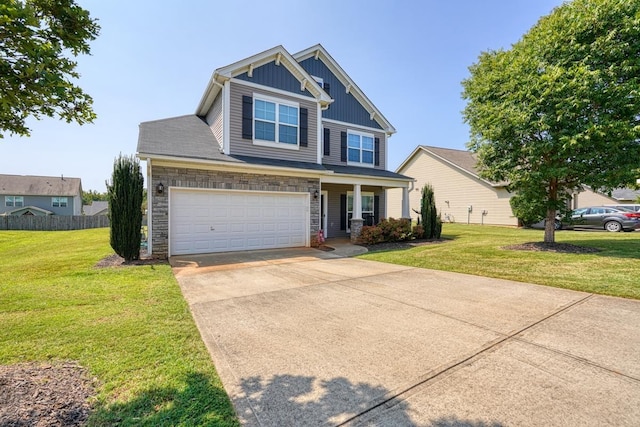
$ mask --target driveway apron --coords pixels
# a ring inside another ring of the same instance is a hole
[[[171,258],[173,270],[225,387],[244,426],[352,425],[357,426],[457,426],[640,425],[640,302],[516,282],[346,258],[313,249],[304,248]]]

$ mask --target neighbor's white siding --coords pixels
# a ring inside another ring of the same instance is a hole
[[[411,213],[411,217],[416,219],[418,215],[413,209],[420,210],[421,189],[425,183],[429,183],[433,186],[436,200],[436,206],[444,221],[448,218],[457,223],[485,224],[517,226],[518,220],[513,216],[509,202],[511,194],[501,187],[495,188],[465,172],[420,150],[405,166],[399,173],[416,179],[414,190],[409,193]],[[387,190],[387,212],[390,217],[401,218],[402,189]],[[468,213],[467,206],[472,206],[472,211]],[[488,212],[483,216],[482,211]]]
[[[619,203],[614,199],[598,193],[596,193],[589,189],[586,189],[585,191],[575,194],[574,194],[572,207],[575,209],[577,208],[593,206],[599,206],[608,204],[612,204]]]

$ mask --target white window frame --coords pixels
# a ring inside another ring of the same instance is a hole
[[[5,207],[24,207],[24,196],[5,196]]]
[[[311,77],[313,78],[320,87],[324,89],[324,82],[323,78],[312,75]]]
[[[52,207],[64,208],[68,207],[68,197],[64,197],[60,196],[61,197],[52,197]]]
[[[300,104],[296,102],[254,93],[253,98],[252,112],[253,118],[252,124],[253,128],[253,145],[270,147],[293,150],[299,150],[300,144]],[[298,113],[297,125],[293,125],[286,123],[282,123],[283,125],[296,128],[296,144],[292,144],[283,142],[279,142],[279,129],[281,124],[279,119],[280,109],[280,105],[296,108]],[[275,118],[275,122],[256,118],[255,111],[255,104],[257,100],[276,104]],[[263,140],[256,137],[255,125],[257,120],[269,123],[274,123],[275,127],[275,141]]]
[[[348,129],[347,132],[347,164],[355,166],[369,167],[373,168],[375,165],[375,135],[371,133],[364,132]],[[351,147],[349,147],[349,135],[356,135],[359,137],[359,141],[360,161],[357,162],[349,160],[349,151]],[[373,146],[371,152],[372,154],[372,163],[362,162],[362,155],[363,151],[369,151],[371,150],[363,150],[362,145],[362,137],[368,137],[372,139]]]
[[[370,214],[375,216],[375,192],[361,192],[361,197],[362,215],[366,214]],[[346,232],[350,234],[350,213],[352,217],[353,211],[353,191],[347,191],[346,212]],[[363,201],[365,197],[371,197],[371,210],[364,210],[365,203]],[[348,209],[351,204],[351,210]]]

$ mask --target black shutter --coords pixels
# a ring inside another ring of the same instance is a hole
[[[308,147],[308,110],[305,108],[300,108],[300,147]]]
[[[377,225],[379,222],[380,213],[379,215],[380,202],[380,198],[378,195],[374,195],[374,225]]]
[[[251,96],[243,95],[242,100],[242,139],[253,139],[253,115],[252,117],[253,109],[253,101]]]
[[[340,197],[340,230],[346,230],[346,213],[347,195],[345,194],[341,194]]]
[[[324,83],[323,88],[325,92],[329,95],[330,95],[330,84],[328,83]]]
[[[341,161],[346,163],[347,159],[347,133],[345,132],[341,132]]]
[[[324,149],[323,153],[326,157],[330,155],[330,130],[329,128],[325,128],[323,129],[324,133]]]
[[[374,158],[375,166],[379,166],[380,164],[380,139],[376,137],[374,140],[374,150],[375,150],[374,154]]]

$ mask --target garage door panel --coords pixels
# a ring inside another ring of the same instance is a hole
[[[170,212],[170,246],[172,255],[283,247],[305,246],[308,238],[308,195],[276,192],[266,193],[215,190],[209,191],[180,190],[172,190]]]

